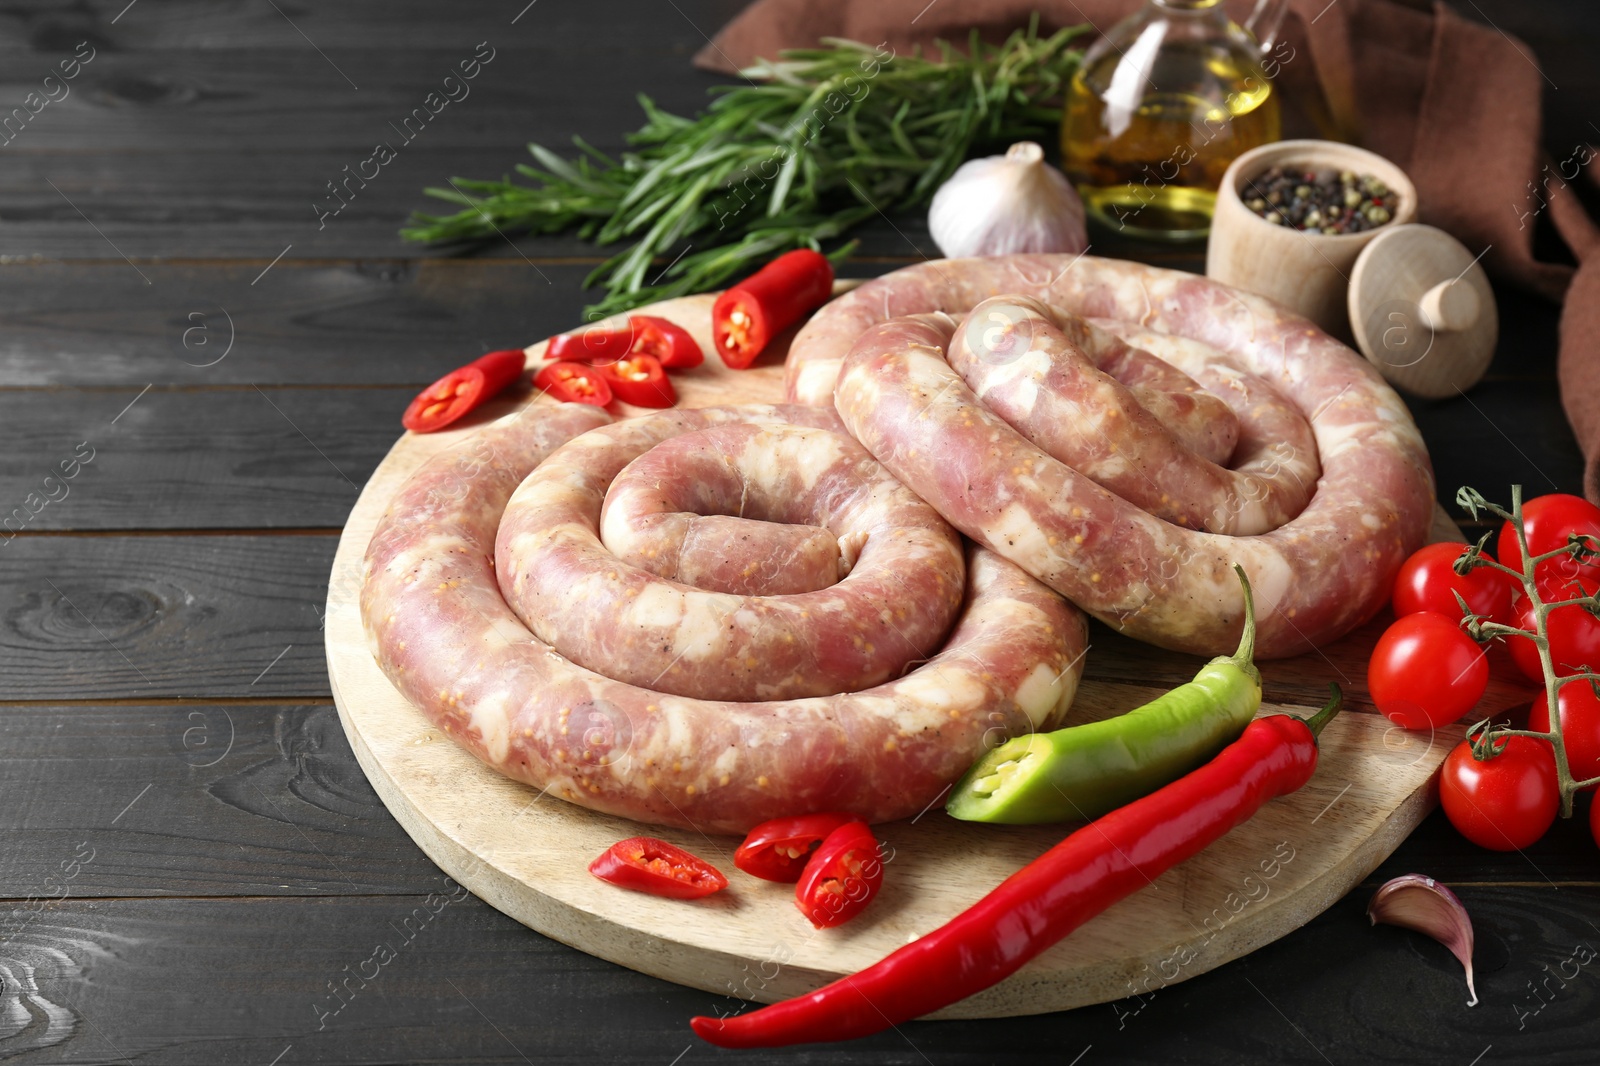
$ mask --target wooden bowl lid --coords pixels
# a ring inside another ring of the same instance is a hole
[[[1388,227],[1368,244],[1353,266],[1348,293],[1348,310],[1352,332],[1361,351],[1390,383],[1410,394],[1431,399],[1453,396],[1472,387],[1483,377],[1492,359],[1498,336],[1498,315],[1493,293],[1483,268],[1468,249],[1444,231],[1420,223]]]

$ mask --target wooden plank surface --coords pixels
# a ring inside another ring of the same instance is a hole
[[[7,709],[6,742],[0,768],[16,798],[0,840],[8,858],[0,871],[0,897],[22,898],[63,885],[60,861],[87,840],[95,855],[69,883],[74,897],[359,894],[427,893],[440,880],[437,869],[408,844],[356,765],[329,704],[190,704],[186,705],[38,706]],[[92,795],[80,791],[84,781],[98,782]]]
[[[556,263],[535,267],[518,260],[378,260],[280,263],[261,277],[268,264],[146,264],[136,271],[121,262],[92,265],[44,263],[0,265],[0,285],[10,296],[0,318],[6,340],[0,350],[0,370],[9,386],[69,385],[142,387],[151,382],[195,388],[249,385],[406,385],[412,392],[483,351],[520,346],[572,326],[574,296],[591,265]],[[393,423],[394,412],[381,405],[372,414]]]
[[[568,238],[517,238],[475,246],[451,282],[428,274],[439,253],[402,244],[394,234],[427,183],[500,173],[524,158],[521,141],[580,133],[609,148],[638,123],[637,89],[687,111],[715,81],[684,62],[740,0],[618,3],[599,26],[585,5],[351,3],[311,6],[110,0],[84,5],[22,0],[0,11],[0,85],[11,107],[82,40],[99,50],[72,90],[6,147],[0,194],[0,515],[17,506],[88,431],[99,452],[63,502],[49,504],[14,541],[0,537],[0,670],[10,683],[0,716],[0,1054],[15,1062],[639,1062],[708,1061],[682,1024],[706,997],[613,966],[536,936],[473,899],[451,904],[381,977],[320,1032],[313,1006],[330,981],[369,958],[381,931],[448,886],[373,799],[337,730],[326,697],[317,625],[331,537],[288,532],[341,523],[340,474],[304,465],[315,452],[215,396],[245,386],[295,386],[314,442],[349,472],[381,456],[406,391],[453,357],[576,324],[585,298],[576,281],[603,253]],[[1584,824],[1564,823],[1523,855],[1469,849],[1435,813],[1359,888],[1299,932],[1182,987],[1089,1010],[999,1023],[919,1023],[866,1042],[779,1055],[714,1055],[720,1061],[979,1063],[1017,1059],[1056,1061],[1587,1063],[1596,983],[1547,978],[1577,943],[1597,944],[1594,848]],[[1555,310],[1497,285],[1505,331],[1489,381],[1466,400],[1414,406],[1449,498],[1454,483],[1577,486],[1578,461],[1554,394]],[[1457,9],[1523,39],[1546,73],[1544,141],[1554,160],[1592,139],[1600,20],[1593,5],[1480,0]],[[487,38],[501,51],[461,105],[453,105],[339,216],[318,231],[311,198],[433,84],[432,59]],[[1415,869],[1455,883],[1478,923],[1481,1007],[1465,1009],[1454,961],[1428,941],[1395,929],[1368,929],[1360,910],[1378,879]],[[933,251],[918,217],[870,224],[852,274],[873,274]],[[204,300],[245,314],[239,346],[209,369],[181,341]],[[116,640],[152,657],[157,694],[41,578],[50,578]],[[136,411],[163,391],[162,425],[123,433]],[[96,851],[56,903],[59,875],[83,842]],[[359,385],[381,410],[341,408],[328,394]],[[314,51],[319,46],[351,75],[376,72],[357,94]],[[232,720],[235,745],[213,766],[206,747]],[[1097,247],[1182,265],[1181,250]],[[296,643],[253,687],[247,666]],[[190,530],[243,532],[237,552],[215,548],[234,536],[173,536]],[[147,383],[155,385],[120,422],[110,422]],[[1529,983],[1548,980],[1542,1010]],[[19,940],[8,917],[32,921]]]
[[[524,344],[583,323],[575,314],[579,288],[591,264],[544,260],[537,266],[514,259],[376,259],[279,263],[263,276],[267,263],[156,263],[132,269],[125,263],[0,263],[0,287],[8,296],[0,312],[0,373],[6,387],[179,385],[198,388],[226,385],[424,385],[472,353]],[[1526,438],[1524,419],[1511,420],[1522,403],[1548,403],[1555,375],[1556,325],[1548,302],[1509,290],[1498,299],[1504,330],[1488,386],[1471,398],[1495,422]],[[1412,401],[1412,411],[1448,430],[1460,421],[1463,444],[1472,428],[1496,435],[1492,424],[1442,416],[1475,412],[1460,399],[1443,402]],[[842,276],[873,276],[896,264],[847,263]],[[1553,429],[1541,451],[1565,453]]]
[[[335,543],[331,536],[17,537],[0,554],[0,601],[6,604],[7,625],[0,638],[10,699],[43,701],[116,697],[145,701],[160,698],[288,698],[329,695],[321,644],[321,617]]]
[[[826,1062],[958,1066],[1013,1062],[1100,1062],[1160,1066],[1177,1061],[1302,1066],[1307,1063],[1468,1063],[1492,1044],[1497,1062],[1590,1066],[1594,1058],[1589,1019],[1600,1004],[1594,980],[1572,981],[1540,1010],[1528,987],[1596,936],[1586,917],[1600,908],[1600,890],[1573,886],[1556,893],[1490,886],[1460,889],[1480,929],[1479,1007],[1468,1009],[1458,964],[1440,947],[1401,930],[1367,926],[1364,891],[1353,893],[1293,936],[1177,987],[1073,1012],[993,1021],[917,1022],[847,1045],[787,1052],[713,1053],[688,1032],[687,1017],[737,1008],[728,997],[659,982],[537,937],[440,877],[431,895],[375,898],[99,901],[70,898],[33,915],[27,906],[0,913],[0,926],[28,923],[7,949],[11,972],[0,1008],[26,1012],[28,1026],[6,1043],[22,1066],[64,1062],[259,1063],[281,1062],[539,1064],[743,1062]],[[23,993],[20,964],[39,990]],[[1534,1013],[1517,1031],[1517,1008]]]
[[[27,534],[54,529],[132,529],[300,526],[338,527],[354,500],[357,488],[377,463],[414,388],[260,389],[248,385],[212,390],[138,389],[9,392],[1,401],[11,416],[0,421],[0,442],[17,444],[3,463],[9,530]],[[53,487],[43,481],[73,457],[90,457],[71,480]],[[42,505],[28,494],[60,497]]]
[[[280,264],[256,287],[248,283],[264,266],[149,265],[141,268],[155,284],[148,287],[128,265],[0,265],[0,278],[13,298],[0,313],[7,339],[0,349],[0,470],[0,516],[21,504],[55,465],[87,441],[96,453],[65,499],[29,518],[26,530],[312,526],[336,529],[394,435],[398,415],[414,390],[469,357],[580,324],[573,293],[587,266],[553,264],[540,268],[552,281],[546,285],[522,262],[378,261],[343,264]],[[1490,378],[1467,398],[1409,402],[1433,452],[1440,501],[1459,519],[1454,490],[1465,483],[1504,501],[1514,481],[1537,493],[1578,483],[1583,466],[1553,388],[1555,337],[1551,307],[1529,296],[1509,293],[1501,299],[1506,326]]]
[[[10,705],[0,712],[6,742],[0,748],[0,772],[15,800],[0,833],[0,899],[21,899],[59,892],[62,861],[88,840],[96,856],[70,884],[74,897],[261,896],[424,894],[437,886],[439,870],[414,846],[382,805],[355,760],[330,701],[292,704],[199,700],[182,704],[118,703]],[[1563,822],[1541,842],[1520,853],[1483,853],[1464,848],[1441,814],[1434,813],[1363,884],[1371,887],[1392,876],[1419,868],[1449,883],[1598,883],[1585,826]]]

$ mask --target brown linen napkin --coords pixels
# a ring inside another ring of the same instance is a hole
[[[1564,409],[1586,457],[1584,493],[1591,501],[1600,502],[1600,228],[1587,216],[1574,191],[1562,180],[1560,164],[1551,164],[1559,176],[1550,186],[1549,208],[1554,224],[1579,262],[1566,295],[1561,321],[1559,373]],[[1584,145],[1589,161],[1584,171],[1592,182],[1600,185],[1600,167],[1593,162],[1598,150]]]
[[[1529,47],[1494,28],[1467,20],[1445,5],[1391,0],[1292,0],[1274,54],[1286,103],[1286,127],[1290,134],[1350,139],[1391,159],[1409,173],[1420,192],[1421,220],[1447,230],[1473,250],[1486,250],[1483,261],[1491,274],[1557,301],[1572,286],[1562,320],[1560,371],[1565,408],[1588,460],[1584,492],[1600,503],[1600,234],[1566,184],[1576,173],[1571,158],[1547,165],[1539,147],[1542,74]],[[939,38],[963,43],[975,26],[986,39],[999,40],[1037,11],[1044,31],[1087,22],[1104,31],[1138,7],[1137,0],[885,0],[867,4],[838,0],[756,0],[694,58],[702,68],[730,73],[786,47],[812,47],[821,36],[845,37],[904,50]],[[1533,254],[1534,227],[1545,213],[1583,267],[1538,261]],[[1247,16],[1253,0],[1228,0],[1235,19]]]

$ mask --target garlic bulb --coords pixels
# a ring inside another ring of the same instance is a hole
[[[1043,161],[1043,151],[1037,143],[1024,141],[1012,145],[1005,155],[971,160],[963,164],[936,192],[929,210],[929,232],[946,257],[997,255],[1016,253],[1081,253],[1087,246],[1083,204],[1063,173]]]

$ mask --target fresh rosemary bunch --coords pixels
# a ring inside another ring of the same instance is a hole
[[[1059,123],[1061,93],[1077,66],[1078,54],[1068,46],[1089,27],[1068,28],[1042,38],[1034,24],[998,45],[983,44],[974,31],[966,56],[938,41],[936,57],[894,55],[892,49],[827,38],[819,49],[789,51],[742,72],[753,84],[716,87],[709,108],[692,119],[668,114],[640,95],[647,121],[615,161],[575,136],[581,155],[569,161],[537,144],[527,146],[539,166],[517,165],[517,172],[535,183],[452,179],[452,188],[428,188],[428,194],[463,206],[452,216],[415,215],[401,236],[421,242],[469,241],[514,231],[550,233],[570,230],[601,245],[634,242],[594,270],[584,284],[605,288],[606,297],[585,310],[593,317],[621,312],[649,302],[709,289],[787,249],[830,242],[873,214],[925,204],[975,147],[1049,135]]]

